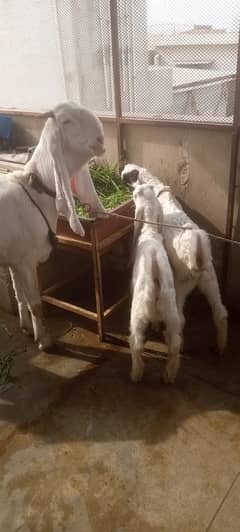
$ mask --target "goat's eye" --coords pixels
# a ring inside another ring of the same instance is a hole
[[[69,119],[65,119],[67,120],[64,120],[63,124],[64,126],[70,124],[71,124],[71,120]]]

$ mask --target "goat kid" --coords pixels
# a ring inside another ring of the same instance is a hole
[[[144,365],[142,358],[144,346],[144,337],[146,329],[149,324],[158,325],[163,321],[166,326],[166,342],[168,346],[168,359],[165,371],[165,380],[170,383],[174,382],[179,366],[180,361],[181,325],[177,309],[173,275],[158,227],[144,223],[145,221],[160,222],[164,219],[162,210],[156,198],[153,187],[146,185],[137,185],[134,190],[133,197],[135,204],[135,216],[143,222],[135,222],[133,243],[134,241],[135,252],[132,281],[132,288],[133,294],[131,307],[130,328],[130,345],[132,361],[131,379],[135,382],[140,381],[143,375]]]
[[[151,184],[154,188],[159,203],[163,211],[164,219],[165,223],[181,226],[185,230],[181,231],[180,229],[164,227],[162,229],[164,242],[174,273],[174,277],[178,310],[180,315],[182,330],[185,323],[183,311],[186,298],[196,286],[204,296],[205,295],[211,308],[217,332],[217,343],[219,352],[222,353],[225,348],[227,340],[228,316],[227,311],[221,300],[221,296],[212,258],[210,242],[206,232],[200,229],[186,214],[179,203],[171,192],[170,187],[163,184],[158,177],[152,176],[150,172],[146,169],[133,164],[127,164],[122,172],[122,178],[125,183],[133,187],[143,183]]]
[[[48,119],[44,127],[38,144],[31,159],[25,166],[23,170],[14,172],[0,179],[0,264],[9,268],[18,305],[21,328],[34,336],[40,350],[51,346],[51,340],[45,329],[42,318],[41,301],[37,281],[37,268],[38,264],[47,260],[52,248],[50,238],[56,231],[58,214],[63,214],[68,218],[72,231],[84,236],[84,230],[76,213],[71,187],[71,177],[74,176],[74,187],[75,193],[83,203],[88,203],[93,212],[105,212],[95,190],[87,164],[94,155],[101,156],[104,152],[104,137],[102,125],[96,116],[89,110],[76,104],[68,102],[59,105],[52,111],[47,114]]]

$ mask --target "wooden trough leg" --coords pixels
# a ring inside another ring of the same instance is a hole
[[[91,234],[93,246],[93,256],[94,278],[95,293],[97,316],[98,331],[100,342],[104,341],[104,304],[103,299],[102,278],[101,259],[97,243],[95,229],[94,224],[91,230]]]

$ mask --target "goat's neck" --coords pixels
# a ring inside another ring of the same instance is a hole
[[[155,235],[159,233],[158,228],[157,226],[147,223],[143,223],[142,232],[142,234],[151,236]],[[151,222],[155,222],[155,220],[148,220]],[[145,219],[145,221],[146,221],[148,222],[149,221]]]
[[[55,184],[53,164],[52,158],[49,155],[49,153],[44,144],[41,137],[40,140],[30,161],[25,165],[24,172],[24,176],[28,179],[29,174],[33,173],[37,175],[39,183],[43,185],[44,188],[52,192],[54,196],[55,190]],[[48,194],[44,193],[35,192],[34,188],[32,195],[36,195],[35,199],[44,212],[53,231],[55,232],[57,223],[57,218],[58,216],[56,208],[56,204],[55,199]]]
[[[143,223],[142,232],[144,234],[153,235],[158,234],[159,230],[158,231],[158,226],[153,224],[157,223],[157,217],[153,216],[153,214],[145,211],[144,220],[144,221],[148,223]]]
[[[41,138],[37,147],[31,159],[25,166],[25,173],[28,175],[34,172],[38,177],[38,181],[43,184],[44,187],[48,189],[53,193],[55,192],[55,183],[54,176],[53,161],[47,150],[44,146]]]
[[[152,175],[148,170],[144,168],[145,169],[141,169],[140,174],[140,182],[154,186],[158,186],[160,182],[159,178],[155,176]]]

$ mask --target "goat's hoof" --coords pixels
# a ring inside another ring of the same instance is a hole
[[[38,340],[38,347],[39,351],[44,351],[48,349],[53,346],[53,341],[51,337],[47,334],[45,336]]]
[[[165,383],[168,384],[174,384],[176,377],[178,369],[178,367],[166,367],[163,374],[163,378]]]
[[[144,370],[144,364],[142,363],[137,367],[133,369],[132,368],[131,374],[131,378],[132,382],[136,383],[141,381],[142,379],[143,374]]]
[[[227,340],[228,326],[228,322],[227,318],[223,318],[220,323],[219,325],[218,332],[218,336],[217,340],[218,346],[218,350],[219,354],[222,354],[224,351],[226,346]]]

